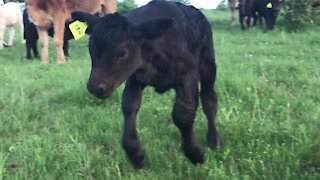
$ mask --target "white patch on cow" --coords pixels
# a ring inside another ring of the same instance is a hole
[[[29,21],[35,25],[37,26],[37,23],[30,17],[32,16],[28,16]]]

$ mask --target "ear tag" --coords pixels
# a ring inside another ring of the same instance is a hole
[[[272,3],[269,3],[265,6],[269,9],[271,9],[273,7]]]
[[[77,20],[77,21],[72,22],[74,23],[69,24],[69,28],[71,31],[73,35],[75,40],[77,40],[81,38],[85,35],[86,30],[88,27],[88,25],[86,23],[82,22],[81,22]]]

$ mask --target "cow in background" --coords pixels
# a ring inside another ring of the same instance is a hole
[[[254,22],[253,24],[255,25],[256,24],[257,16],[255,7],[255,3],[254,0],[239,0],[238,10],[239,12],[239,20],[241,27],[242,30],[244,30],[250,27],[251,23],[251,19],[253,18]]]
[[[39,57],[39,54],[37,48],[37,42],[39,37],[38,34],[36,26],[29,20],[29,17],[26,9],[23,13],[24,34],[24,38],[26,41],[26,58],[28,59],[32,59],[32,55],[37,58]],[[65,25],[64,40],[63,48],[64,54],[65,56],[69,56],[69,52],[68,50],[69,44],[69,40],[74,39],[74,38],[69,28],[68,27],[70,23],[68,21]],[[51,27],[48,31],[49,36],[53,37],[54,35],[54,29]]]
[[[234,26],[235,26],[235,12],[238,7],[238,0],[228,0],[228,6],[230,11],[231,17],[231,25]]]
[[[270,30],[274,29],[275,23],[276,25],[276,20],[279,14],[282,2],[282,0],[253,0],[255,1],[255,5],[256,11],[261,18],[265,21],[267,29]]]
[[[42,63],[45,64],[49,63],[48,44],[48,31],[52,26],[52,22],[54,29],[54,39],[57,55],[57,64],[65,63],[65,58],[63,50],[63,39],[65,28],[65,24],[67,20],[71,18],[71,12],[76,11],[80,11],[87,12],[91,14],[99,13],[103,15],[109,13],[115,13],[117,4],[116,0],[26,0],[26,5],[29,16],[36,25],[38,29],[40,43],[42,48],[41,57]]]
[[[253,19],[253,25],[256,25],[258,17],[260,18],[260,24],[262,24],[262,19],[266,22],[266,26],[268,30],[272,30],[275,26],[276,20],[280,11],[282,0],[240,0],[239,3],[239,19],[241,26],[242,30],[246,30],[245,29],[250,27],[251,23],[251,19]],[[245,27],[244,23],[245,17],[247,17],[246,22],[247,27]]]
[[[20,28],[21,40],[22,43],[24,43],[23,34],[24,30],[23,29],[22,15],[19,4],[18,3],[10,2],[3,5],[0,5],[0,49],[3,49],[4,42],[3,44],[5,28],[8,27],[9,31],[9,36],[7,45],[10,46],[14,45],[13,44],[14,35],[15,31],[14,26],[16,24],[18,24]]]

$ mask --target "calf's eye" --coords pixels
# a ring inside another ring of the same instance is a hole
[[[124,50],[122,50],[118,52],[118,59],[120,60],[124,58],[126,54],[126,51]]]

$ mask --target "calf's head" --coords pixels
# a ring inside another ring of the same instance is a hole
[[[101,99],[105,99],[131,75],[140,67],[142,66],[144,62],[141,55],[142,51],[140,46],[143,41],[152,41],[163,36],[172,25],[173,23],[172,19],[165,18],[148,21],[138,25],[135,25],[129,21],[126,17],[118,13],[107,15],[101,18],[88,14],[80,12],[74,12],[71,17],[76,20],[88,23],[88,28],[86,33],[90,34],[89,45],[89,51],[92,62],[92,67],[90,77],[88,81],[87,87],[90,93]]]
[[[280,11],[281,5],[282,0],[268,0],[266,1],[262,1],[260,2],[262,7],[261,8],[262,15],[264,16],[266,23],[267,29],[271,30],[274,29],[275,23],[276,25],[276,20]]]

